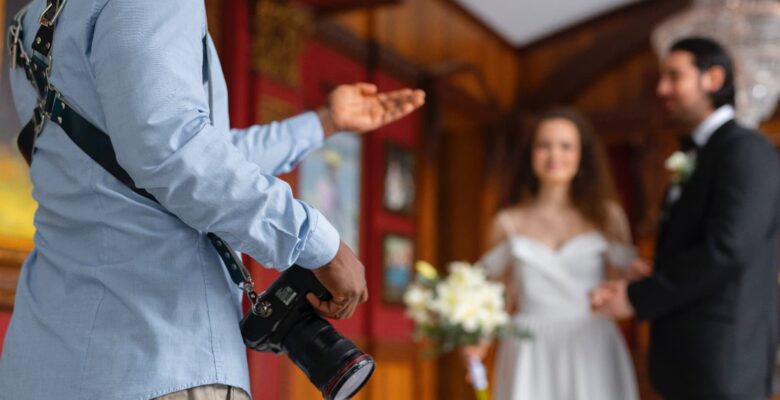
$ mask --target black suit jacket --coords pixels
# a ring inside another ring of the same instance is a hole
[[[680,199],[665,210],[656,249],[655,270],[651,277],[629,285],[628,295],[638,317],[651,322],[651,336],[649,357],[651,378],[657,390],[666,397],[693,399],[738,396],[766,397],[770,393],[776,346],[778,315],[776,297],[778,278],[775,261],[780,199],[780,164],[774,148],[761,134],[729,121],[714,133],[704,148],[699,150],[695,171],[684,185]]]

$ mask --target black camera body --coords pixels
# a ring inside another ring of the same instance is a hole
[[[256,351],[278,353],[287,353],[291,360],[307,375],[310,380],[322,393],[326,400],[337,400],[348,399],[361,389],[371,376],[375,367],[374,361],[371,356],[361,351],[349,340],[340,335],[329,323],[318,315],[306,298],[307,293],[312,293],[324,301],[332,296],[317,279],[311,271],[294,265],[282,273],[255,301],[251,310],[242,320],[240,325],[245,344]]]

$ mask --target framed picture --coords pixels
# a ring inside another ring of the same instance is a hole
[[[395,234],[386,234],[383,239],[382,250],[383,248],[382,297],[385,303],[403,305],[403,295],[412,279],[413,273],[413,266],[415,255],[414,242],[411,237]]]
[[[388,142],[385,146],[385,162],[384,169],[382,203],[384,208],[391,212],[409,215],[413,213],[415,201],[415,175],[414,156],[412,151],[393,143]]]
[[[338,231],[343,241],[355,252],[359,252],[360,193],[361,141],[359,137],[353,134],[340,134],[329,139],[323,148],[308,156],[300,165],[299,180],[299,186],[300,198],[318,209],[333,225]]]

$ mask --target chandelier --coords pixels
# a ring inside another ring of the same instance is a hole
[[[652,35],[653,46],[658,54],[664,55],[675,41],[684,37],[706,37],[716,40],[729,52],[735,64],[737,118],[744,124],[754,127],[774,114],[780,91],[780,3],[776,0],[695,0],[692,7],[663,21],[654,31]]]

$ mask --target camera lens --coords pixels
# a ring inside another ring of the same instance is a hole
[[[322,393],[327,400],[337,400],[348,399],[358,391],[368,380],[373,372],[375,365],[373,359],[367,354],[362,352],[349,340],[343,337],[326,321],[311,311],[303,315],[284,339],[283,345],[291,360],[308,376],[310,380]]]
[[[374,370],[375,365],[372,358],[368,354],[363,354],[353,360],[349,367],[342,372],[335,376],[332,387],[324,393],[327,399],[340,400],[349,399],[362,388],[370,377]]]

